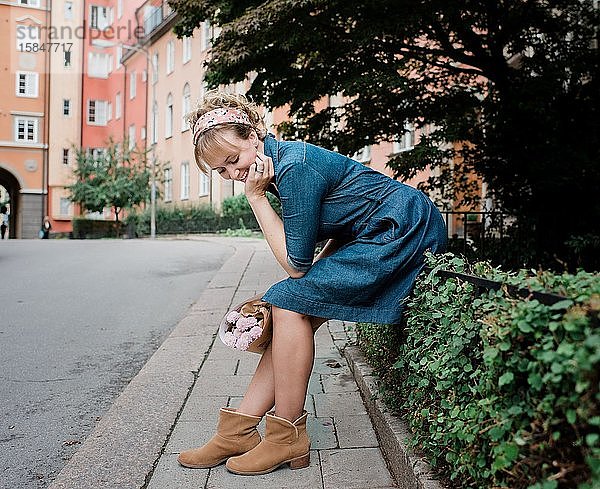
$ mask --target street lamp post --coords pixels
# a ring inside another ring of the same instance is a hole
[[[156,84],[154,79],[152,82],[152,132],[151,155],[151,184],[150,207],[150,235],[151,239],[156,239],[156,136],[156,128],[157,118],[155,113],[156,97]],[[130,45],[122,43],[118,43],[102,40],[93,40],[91,44],[96,47],[104,48],[120,46],[126,49],[143,53],[146,57],[148,71],[152,64],[152,73],[148,73],[147,80],[157,72],[157,68],[148,50],[142,46],[136,45]]]

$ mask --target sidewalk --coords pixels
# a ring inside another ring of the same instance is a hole
[[[310,468],[292,471],[286,464],[270,474],[259,476],[241,476],[230,474],[223,465],[212,469],[189,469],[179,466],[176,459],[179,451],[204,444],[214,434],[220,406],[238,406],[259,359],[259,355],[231,350],[223,345],[216,334],[219,320],[232,306],[264,290],[284,276],[264,240],[225,238],[198,238],[216,241],[235,248],[234,256],[227,261],[183,320],[131,383],[50,487],[54,489],[92,487],[166,489],[233,488],[363,489],[396,487],[385,463],[368,414],[351,371],[340,351],[352,337],[351,327],[340,321],[330,321],[322,326],[315,335],[316,355],[305,408],[309,413],[308,430],[312,441]],[[264,419],[258,429],[264,434]]]

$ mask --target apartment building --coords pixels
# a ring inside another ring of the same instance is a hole
[[[49,16],[47,0],[19,0],[0,3],[0,85],[3,89],[3,95],[0,100],[0,184],[10,207],[10,221],[9,232],[11,238],[22,237],[27,238],[36,237],[43,218],[47,210],[45,197],[47,190],[48,166],[48,99],[50,64],[49,50],[43,48],[47,41]]]

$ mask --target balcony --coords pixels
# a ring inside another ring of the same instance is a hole
[[[169,6],[167,1],[163,0],[146,0],[136,11],[137,26],[143,29],[143,34],[138,36],[141,42],[144,43],[152,37],[175,17],[175,11]]]

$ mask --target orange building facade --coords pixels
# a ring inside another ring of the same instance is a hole
[[[243,193],[243,183],[222,180],[218,175],[206,176],[199,171],[194,162],[190,130],[183,119],[205,93],[204,66],[212,41],[220,33],[206,21],[197,28],[192,37],[177,39],[171,30],[178,19],[165,0],[86,0],[80,1],[54,0],[48,10],[46,0],[22,0],[8,5],[0,4],[3,26],[0,30],[3,49],[9,49],[10,77],[5,70],[0,73],[0,86],[12,86],[11,93],[0,101],[0,198],[4,188],[11,207],[11,237],[35,238],[44,215],[50,215],[53,232],[66,233],[72,231],[72,219],[82,212],[70,202],[67,186],[71,183],[76,151],[80,148],[96,155],[102,153],[110,140],[146,151],[157,164],[160,189],[157,204],[185,206],[204,203],[219,209],[224,198]],[[364,148],[352,157],[392,177],[386,163],[392,154],[410,150],[418,140],[419,135],[408,124],[406,134],[398,135],[397,141]],[[39,26],[41,31],[52,32],[59,48],[52,52],[27,53],[17,51],[17,28],[21,25]],[[268,129],[277,135],[276,126],[288,117],[284,107],[264,112]],[[250,79],[224,88],[239,93],[246,93]],[[102,213],[86,215],[99,219],[114,219],[109,208]],[[331,96],[320,102],[324,106],[342,103],[339,97]],[[408,184],[414,185],[428,177],[430,173],[424,172]]]

